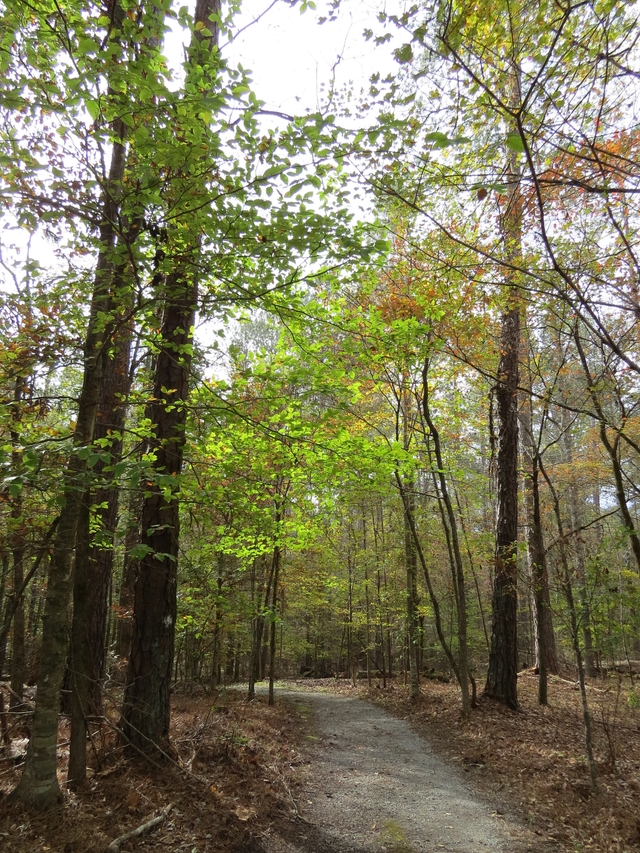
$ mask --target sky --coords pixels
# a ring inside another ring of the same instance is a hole
[[[320,24],[317,19],[328,15],[328,3],[319,0],[317,10],[308,10],[301,15],[299,8],[279,0],[261,19],[245,30],[226,50],[230,59],[234,59],[253,71],[253,85],[257,95],[269,108],[293,113],[305,108],[313,111],[322,107],[322,85],[328,86],[334,72],[338,87],[352,82],[357,90],[366,86],[371,75],[377,71],[387,72],[394,67],[389,44],[376,48],[372,41],[367,42],[362,35],[365,28],[375,29],[377,12],[386,5],[384,0],[342,0],[335,20]],[[270,0],[246,0],[239,24],[243,27],[270,6]]]

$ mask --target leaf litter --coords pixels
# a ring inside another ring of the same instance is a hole
[[[421,684],[422,697],[412,702],[406,687],[373,688],[364,694],[397,715],[407,718],[432,746],[461,767],[494,799],[498,812],[515,812],[541,839],[555,845],[558,851],[589,851],[593,853],[627,853],[640,848],[640,711],[634,682],[617,675],[589,682],[588,695],[593,723],[599,790],[594,796],[590,789],[578,684],[552,675],[549,680],[549,706],[537,705],[537,676],[532,669],[519,673],[518,688],[520,710],[514,713],[493,701],[481,698],[468,723],[462,723],[458,687],[432,681]]]
[[[59,734],[59,779],[65,793],[60,807],[41,813],[6,803],[6,795],[18,781],[27,744],[28,723],[13,724],[11,752],[0,752],[0,849],[18,853],[80,853],[105,851],[114,840],[171,808],[165,820],[144,834],[121,845],[121,851],[171,851],[191,853],[255,853],[261,849],[260,838],[266,827],[295,819],[296,784],[294,767],[304,760],[298,749],[300,718],[285,703],[269,708],[263,696],[249,703],[239,690],[222,690],[210,695],[173,694],[171,734],[176,761],[159,768],[124,752],[115,735],[113,725],[97,722],[92,727],[93,751],[90,747],[88,781],[77,791],[68,790],[65,783],[68,754],[68,720],[63,716]],[[107,713],[117,720],[115,708]]]

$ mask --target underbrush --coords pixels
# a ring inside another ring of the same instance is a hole
[[[169,850],[193,853],[237,853],[261,850],[260,836],[270,827],[295,816],[295,767],[303,760],[296,745],[299,739],[299,718],[283,701],[270,708],[262,696],[248,704],[240,691],[228,690],[209,696],[174,695],[172,703],[172,741],[176,759],[159,766],[124,752],[112,727],[105,721],[93,725],[87,782],[77,791],[66,790],[64,783],[68,753],[68,724],[63,717],[59,735],[59,778],[65,794],[60,808],[37,814],[22,807],[8,804],[4,797],[16,784],[20,775],[27,734],[25,721],[13,728],[11,750],[0,755],[0,849],[20,853],[81,853],[105,850],[113,840],[160,814],[166,817],[149,832],[123,845],[122,850]]]

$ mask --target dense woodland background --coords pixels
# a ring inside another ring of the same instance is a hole
[[[237,7],[199,0],[194,9],[163,0],[94,3],[13,0],[4,4],[0,33],[0,175],[2,295],[0,329],[0,608],[0,675],[7,674],[8,717],[23,708],[25,685],[38,685],[29,749],[15,798],[45,806],[59,797],[55,749],[59,709],[72,714],[69,784],[81,784],[86,771],[86,726],[110,700],[121,706],[118,728],[125,743],[160,760],[169,754],[169,695],[172,684],[204,687],[271,679],[294,676],[387,680],[401,674],[417,696],[423,677],[457,680],[465,719],[481,692],[517,710],[517,671],[537,666],[542,704],[549,673],[579,680],[591,786],[598,787],[586,680],[636,670],[640,656],[639,422],[640,340],[639,178],[637,7],[626,2],[429,2],[380,16],[368,36],[382,54],[401,35],[395,75],[373,78],[364,92],[329,89],[318,112],[290,116],[265,109],[252,92],[250,73],[225,61]],[[180,63],[164,54],[164,35],[170,25],[185,41]],[[621,697],[633,709],[640,701],[632,676]]]

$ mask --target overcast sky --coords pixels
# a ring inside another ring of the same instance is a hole
[[[253,83],[256,94],[269,108],[290,112],[299,112],[306,108],[313,111],[322,106],[322,85],[328,86],[334,68],[338,87],[352,82],[359,92],[376,70],[386,73],[393,68],[390,45],[386,44],[376,49],[372,41],[367,43],[362,35],[365,28],[376,29],[376,16],[379,10],[390,4],[384,0],[342,0],[335,21],[319,24],[317,19],[328,15],[328,4],[323,0],[318,0],[317,9],[300,14],[299,8],[280,0],[262,19],[244,31],[226,52],[231,61],[235,60],[253,71]],[[245,0],[240,23],[242,27],[269,7],[271,0]],[[399,4],[393,0],[394,8]]]

